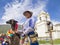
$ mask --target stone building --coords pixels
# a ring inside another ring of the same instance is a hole
[[[48,32],[48,28],[47,23],[49,21],[51,21],[50,16],[47,12],[41,11],[41,12],[38,16],[37,18],[39,19],[36,21],[35,30],[38,34],[38,37],[49,37],[49,33],[45,33]],[[60,24],[55,24],[57,25],[53,25],[53,31],[52,35],[53,39],[55,39],[60,38]]]

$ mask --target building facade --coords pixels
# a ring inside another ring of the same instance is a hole
[[[49,37],[49,33],[45,33],[49,31],[48,30],[47,22],[50,21],[51,21],[50,18],[49,14],[43,11],[41,11],[41,12],[38,16],[38,20],[36,21],[35,30],[38,34],[38,37]],[[55,25],[53,25],[53,30],[52,35],[53,39],[55,39],[60,38],[59,34],[60,36],[60,34],[59,30],[60,32],[60,25],[58,24]]]

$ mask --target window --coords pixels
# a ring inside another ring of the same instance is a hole
[[[41,16],[40,19],[41,21]]]

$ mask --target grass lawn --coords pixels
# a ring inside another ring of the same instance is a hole
[[[42,40],[40,40],[39,43],[42,44],[50,43],[50,41]],[[52,43],[56,44],[60,44],[60,39],[57,39],[52,41],[54,42]]]
[[[55,45],[56,44],[60,44],[60,39],[57,39],[53,41]]]

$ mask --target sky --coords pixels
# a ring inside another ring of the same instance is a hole
[[[60,0],[0,0],[0,24],[5,23],[7,20],[12,19],[18,20],[19,23],[21,23],[25,21],[27,19],[23,16],[23,12],[27,10],[32,11],[33,12],[33,16],[36,20],[37,16],[38,14],[39,16],[39,13],[43,10],[49,13],[50,16],[53,23],[60,23]]]

